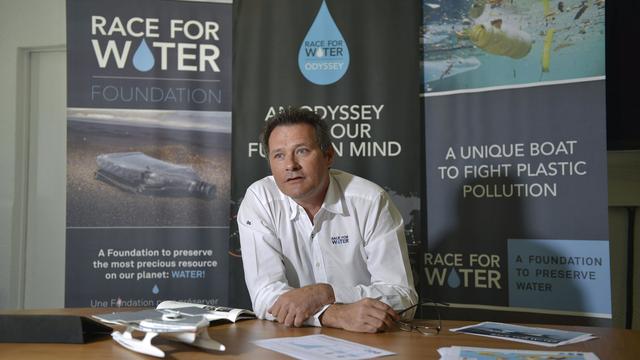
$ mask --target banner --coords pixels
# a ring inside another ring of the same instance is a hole
[[[419,256],[420,174],[414,171],[420,162],[421,144],[419,105],[419,54],[416,44],[419,26],[419,3],[414,1],[380,0],[360,0],[350,1],[328,0],[301,1],[291,0],[266,1],[256,0],[234,1],[234,77],[232,203],[237,209],[249,184],[271,173],[257,136],[265,121],[287,106],[302,107],[315,111],[328,123],[337,157],[334,167],[370,179],[386,189],[403,215],[412,258]],[[231,250],[237,257],[232,266],[234,273],[232,283],[238,285],[235,292],[238,299],[242,298],[248,303],[240,257],[239,240],[236,232],[230,239]]]
[[[611,311],[606,172],[605,101],[604,2],[564,1],[560,2],[519,0],[510,2],[474,1],[448,1],[441,4],[424,3],[423,46],[423,85],[426,146],[427,241],[425,245],[422,295],[451,303],[451,313],[469,319],[478,316],[478,310],[500,311],[505,317],[506,312],[530,313],[523,320],[542,321],[540,315],[611,319]]]
[[[215,305],[228,303],[228,240],[231,133],[231,5],[162,0],[125,1],[67,0],[68,87],[67,218],[65,307],[84,307],[154,306],[164,299],[181,300]]]

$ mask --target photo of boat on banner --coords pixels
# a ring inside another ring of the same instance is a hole
[[[432,0],[423,2],[423,23],[420,40],[423,57],[421,67],[423,78],[423,92],[427,94],[448,91],[462,91],[481,88],[518,86],[532,83],[552,81],[566,81],[605,76],[604,44],[605,26],[605,0]]]

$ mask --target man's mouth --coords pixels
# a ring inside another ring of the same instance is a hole
[[[304,178],[301,176],[294,176],[296,177],[291,177],[287,178],[286,182],[291,182],[299,180],[301,180]]]

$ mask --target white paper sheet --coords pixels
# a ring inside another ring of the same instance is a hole
[[[396,354],[385,350],[364,345],[324,335],[307,335],[309,336],[279,338],[267,339],[254,341],[255,344],[261,347],[288,355],[298,359],[312,360],[337,359],[343,360],[356,359],[367,359]]]

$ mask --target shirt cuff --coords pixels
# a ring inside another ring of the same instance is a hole
[[[311,317],[309,318],[305,321],[305,325],[317,327],[321,327],[322,325],[320,321],[320,318],[325,311],[326,311],[329,306],[334,305],[332,304],[326,304],[317,312]]]

